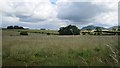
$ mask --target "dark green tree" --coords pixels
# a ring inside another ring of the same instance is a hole
[[[101,27],[96,27],[96,29],[97,35],[101,35],[102,33],[102,31]]]
[[[14,29],[14,27],[12,26],[7,26],[7,29]]]
[[[69,25],[65,27],[61,27],[58,32],[59,32],[60,35],[79,35],[80,34],[80,30],[78,29],[79,28],[74,25]]]
[[[118,26],[118,31],[120,31],[120,26]]]
[[[17,28],[19,29],[25,29],[21,26],[19,27]]]
[[[21,26],[7,26],[7,29],[25,29]]]
[[[89,34],[90,34],[92,29],[87,29],[88,33]]]
[[[14,26],[14,29],[19,29],[19,26]]]
[[[116,29],[114,28],[111,29],[114,31],[116,31]]]

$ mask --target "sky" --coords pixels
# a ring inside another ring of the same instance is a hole
[[[6,27],[10,25],[17,25],[22,26],[27,28],[36,29],[44,28],[49,29],[59,29],[60,27],[64,27],[71,24],[71,25],[75,25],[80,28],[85,26],[90,25],[102,26],[107,28],[109,27],[118,25],[118,4],[119,0],[84,0],[0,0],[0,21],[3,23],[0,23],[0,27]]]

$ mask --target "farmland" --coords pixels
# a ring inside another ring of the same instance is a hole
[[[2,33],[3,38],[2,39],[2,47],[3,51],[2,56],[3,62],[3,66],[42,66],[117,66],[119,65],[119,61],[118,59],[120,58],[119,51],[120,47],[119,46],[120,40],[119,42],[118,37],[117,35],[107,36],[102,36],[96,35],[98,36],[86,35],[61,35],[57,35],[58,33],[57,31],[51,30],[27,30],[29,35],[28,36],[24,36],[20,35],[19,34],[21,30],[3,30]],[[45,32],[57,34],[55,35],[48,35],[44,33],[47,33]]]

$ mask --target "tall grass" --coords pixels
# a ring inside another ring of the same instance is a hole
[[[33,33],[29,33],[29,35],[27,36],[12,36],[8,34],[10,34],[9,31],[3,31],[3,64],[4,66],[8,65],[13,66],[11,65],[24,66],[118,66],[119,64],[117,51],[119,51],[115,48],[118,46],[118,36],[81,36],[65,36],[53,35],[47,36],[49,35],[44,35]],[[16,34],[19,33],[14,31],[15,35]]]

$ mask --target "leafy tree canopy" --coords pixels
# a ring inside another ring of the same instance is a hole
[[[60,35],[79,35],[80,34],[80,30],[78,29],[79,28],[74,25],[69,25],[65,27],[61,27],[58,32],[59,32]]]
[[[21,26],[7,26],[7,29],[25,29]]]

